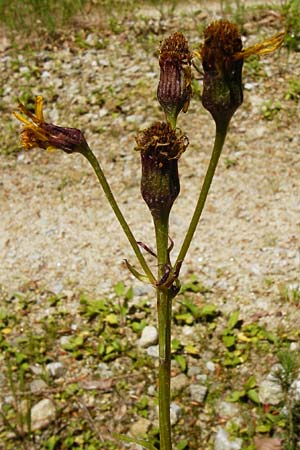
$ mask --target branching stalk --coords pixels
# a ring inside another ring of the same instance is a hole
[[[108,183],[104,174],[97,159],[94,154],[90,148],[84,150],[83,154],[87,159],[93,168],[108,200],[122,228],[128,239],[135,254],[150,282],[150,283],[155,284],[156,281],[154,276],[140,250],[135,238],[116,201],[112,193]]]
[[[216,131],[214,145],[210,161],[203,183],[191,222],[174,266],[175,268],[178,263],[182,263],[187,253],[199,221],[206,201],[207,197],[215,172],[221,153],[225,140],[227,132],[228,124],[221,126],[217,126]]]

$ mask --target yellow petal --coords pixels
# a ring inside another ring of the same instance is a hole
[[[35,114],[38,120],[42,122],[44,122],[43,111],[43,97],[39,95],[40,96],[36,96],[35,101]]]
[[[286,34],[284,31],[283,31],[264,41],[247,48],[239,52],[234,55],[234,59],[237,60],[244,58],[246,58],[251,55],[257,54],[258,55],[263,55],[268,54],[274,51],[281,46],[282,43]]]
[[[13,112],[13,113],[18,120],[29,126],[32,126],[32,124],[28,119],[24,117],[20,114],[17,112]]]

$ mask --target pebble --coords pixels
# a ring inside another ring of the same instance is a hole
[[[195,328],[191,326],[187,325],[184,325],[182,328],[182,334],[185,336],[190,336],[195,335]]]
[[[291,342],[290,347],[290,351],[299,351],[300,349],[300,342]]]
[[[159,346],[157,345],[153,346],[151,346],[147,348],[147,354],[152,357],[157,358],[159,358]]]
[[[156,327],[152,326],[147,326],[143,329],[141,337],[138,341],[138,346],[141,347],[145,348],[158,343],[158,333]]]
[[[183,373],[181,373],[176,376],[171,378],[171,390],[174,391],[180,391],[184,389],[185,387],[189,385],[189,380],[187,376]]]
[[[61,336],[60,341],[60,346],[63,347],[68,344],[69,344],[69,343],[72,338],[72,336],[70,335],[63,335],[65,336]]]
[[[208,361],[206,364],[206,368],[211,372],[214,372],[215,370],[215,365],[212,361]]]
[[[295,379],[291,385],[290,390],[290,394],[292,398],[292,402],[295,403],[299,403],[300,401],[300,379]]]
[[[273,366],[270,372],[260,384],[259,389],[259,398],[262,403],[265,404],[278,405],[283,399],[283,393],[282,388],[279,382],[276,378],[276,372],[283,369],[279,364]]]
[[[55,420],[56,414],[56,409],[54,403],[49,399],[43,399],[31,408],[31,430],[34,431],[42,429],[48,426],[51,422]]]
[[[234,417],[239,415],[240,413],[240,411],[238,405],[234,403],[224,401],[220,401],[217,406],[217,409],[218,415],[222,417],[223,418],[234,418]]]
[[[130,434],[134,436],[142,436],[146,435],[149,429],[151,424],[150,420],[149,420],[145,418],[140,418],[131,426],[130,430]]]
[[[170,415],[171,425],[175,425],[178,422],[182,415],[182,410],[180,406],[177,404],[178,403],[172,402],[170,406]]]
[[[203,402],[208,390],[207,386],[206,386],[199,384],[191,384],[189,390],[190,388],[190,393],[192,401],[199,402],[197,403],[201,403]]]
[[[188,372],[187,373],[190,378],[194,376],[198,375],[202,372],[201,371],[200,367],[196,366],[192,366],[188,368]]]
[[[53,362],[46,365],[46,368],[50,375],[54,378],[59,378],[63,376],[66,371],[66,368],[63,363],[59,362]]]
[[[30,391],[34,394],[38,394],[45,390],[48,387],[45,381],[41,379],[35,379],[37,380],[33,380],[30,384]]]
[[[214,450],[240,450],[242,447],[242,439],[239,438],[234,440],[231,440],[229,435],[227,431],[223,428],[220,427],[217,432],[215,438],[214,446]]]
[[[100,362],[98,365],[98,372],[100,373],[100,377],[104,379],[107,378],[111,378],[113,376],[113,372],[112,371],[109,367],[109,365],[103,362]]]

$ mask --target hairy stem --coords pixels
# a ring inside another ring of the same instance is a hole
[[[157,304],[158,322],[159,344],[159,418],[160,440],[160,450],[172,450],[171,435],[170,410],[170,378],[171,356],[171,326],[172,304],[172,294],[170,288],[157,288]],[[154,219],[156,238],[158,265],[158,281],[162,278],[169,263],[168,244],[168,214]]]

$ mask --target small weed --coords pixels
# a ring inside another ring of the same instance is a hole
[[[235,167],[237,165],[237,161],[236,159],[232,159],[228,157],[225,157],[224,160],[224,162],[226,169],[230,169],[231,167]]]
[[[262,75],[263,70],[262,65],[259,59],[256,55],[253,55],[246,59],[244,63],[245,67],[245,72],[248,78],[255,79],[253,80],[259,79]]]
[[[274,101],[267,101],[269,102],[265,102],[262,107],[262,115],[263,119],[270,121],[272,121],[277,115],[282,108],[282,106],[280,102],[278,101],[272,102]]]
[[[49,34],[55,35],[58,28],[69,22],[73,16],[83,9],[84,4],[84,0],[63,0],[58,3],[50,0],[25,0],[21,3],[16,0],[13,1],[5,0],[0,1],[0,13],[1,21],[8,29],[22,31],[23,34],[29,35],[33,30],[38,28],[42,30],[46,29]]]
[[[283,282],[278,284],[278,288],[280,299],[282,301],[291,303],[298,304],[300,303],[300,286],[296,285],[290,286]]]
[[[298,102],[300,99],[300,80],[296,79],[294,79],[289,81],[289,88],[285,96],[285,99],[288,100],[292,100],[296,102]]]
[[[279,10],[282,15],[284,20],[285,28],[288,32],[285,39],[285,44],[289,51],[300,51],[300,17],[299,13],[300,9],[300,0],[284,0],[281,5]]]
[[[286,350],[278,352],[278,358],[280,366],[274,376],[278,383],[281,387],[284,395],[284,404],[286,409],[287,435],[285,446],[285,450],[295,450],[299,448],[300,436],[300,428],[299,424],[300,412],[300,403],[295,394],[295,389],[293,389],[294,384],[298,378],[299,374],[300,364],[299,353]]]

